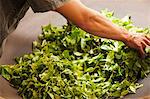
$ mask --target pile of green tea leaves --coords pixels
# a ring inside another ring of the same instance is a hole
[[[117,41],[101,38],[87,33],[74,25],[69,24],[62,27],[57,27],[50,25],[42,27],[43,33],[39,37],[39,41],[33,41],[33,51],[31,54],[27,54],[22,57],[16,59],[17,63],[18,64],[10,66],[10,65],[0,67],[0,72],[3,77],[11,83],[14,87],[18,89],[18,94],[24,98],[22,99],[105,99],[110,98],[108,99],[120,98],[130,93],[136,93],[136,89],[143,85],[136,82],[139,80],[147,76],[150,72],[150,56],[148,56],[144,59],[140,58],[135,50],[127,47],[124,43]],[[124,18],[120,19],[113,16],[113,12],[110,12],[106,10],[103,10],[100,12],[114,23],[126,29],[131,32],[143,33],[147,34],[150,33],[149,28],[141,28],[134,26],[129,16],[125,16]],[[146,50],[149,52],[149,49]]]

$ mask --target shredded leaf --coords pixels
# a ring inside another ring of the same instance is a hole
[[[138,80],[147,76],[150,72],[150,57],[148,56],[144,59],[140,59],[137,52],[133,49],[129,48],[123,43],[118,41],[100,38],[87,33],[74,25],[69,24],[62,27],[57,27],[50,25],[42,27],[43,33],[39,37],[39,41],[33,41],[33,50],[31,54],[27,54],[23,56],[16,59],[17,64],[13,66],[8,66],[10,65],[0,67],[0,74],[12,84],[18,90],[18,94],[24,98],[22,99],[102,99],[112,99],[122,97],[130,93],[136,93],[137,88],[141,87],[143,84],[138,84]],[[129,31],[143,33],[147,34],[150,33],[150,28],[140,28],[133,25],[129,15],[124,17],[125,18],[120,19],[113,16],[113,12],[110,12],[106,10],[102,10],[101,13],[117,25],[123,27]],[[145,50],[149,53],[148,49]]]

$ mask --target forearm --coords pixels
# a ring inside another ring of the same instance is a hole
[[[113,23],[100,14],[100,13],[85,6],[78,0],[73,0],[71,1],[63,7],[56,10],[63,15],[68,19],[77,25],[81,28],[90,33],[101,37],[117,40],[125,42],[127,39],[129,35],[130,34],[126,31],[113,24]]]
[[[130,37],[129,33],[125,30],[115,25],[109,20],[107,19],[98,12],[91,9],[87,8],[87,10],[85,10],[84,18],[82,19],[86,19],[82,21],[82,23],[77,24],[83,29],[88,32],[98,36],[106,38],[111,39],[117,40],[125,42],[128,38],[129,37]]]

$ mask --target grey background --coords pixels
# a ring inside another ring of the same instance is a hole
[[[41,33],[41,27],[42,25],[46,25],[50,23],[55,25],[59,25],[59,26],[65,23],[66,21],[62,16],[55,12],[49,11],[51,12],[41,13],[33,13],[31,9],[26,13],[26,14],[24,18],[20,21],[20,23],[15,31],[10,35],[9,35],[5,45],[4,46],[4,51],[2,56],[0,59],[0,64],[14,64],[14,58],[18,56],[21,56],[26,53],[30,53],[31,51],[31,46],[33,41],[37,39],[38,34]],[[150,24],[150,0],[81,0],[85,5],[89,7],[98,11],[99,11],[102,9],[107,8],[110,10],[114,10],[116,15],[117,16],[121,18],[122,17],[128,14],[129,15],[131,15],[133,20],[137,26],[148,27]],[[9,86],[9,83],[6,81],[1,77],[0,78],[0,99],[3,97],[3,98],[8,99],[18,99],[21,97],[17,96],[16,90]],[[150,77],[146,78],[142,81],[144,83],[144,87],[140,88],[137,92],[137,94],[131,95],[130,95],[127,97],[126,98],[130,97],[130,99],[136,99],[139,97],[146,95],[150,95]]]

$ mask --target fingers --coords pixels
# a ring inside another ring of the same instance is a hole
[[[144,41],[141,41],[141,46],[139,46],[139,52],[141,57],[144,58],[145,58],[146,54],[144,49],[149,46],[150,46],[150,41],[147,37],[142,40]]]
[[[149,46],[150,46],[150,38],[146,37],[146,41]]]
[[[146,42],[146,44],[150,46],[150,40],[146,39],[144,39],[144,42]]]
[[[141,57],[141,58],[145,58],[146,55],[145,50],[145,49],[148,45],[144,40],[140,42],[142,43],[138,45],[141,45],[138,47],[139,53]]]
[[[150,41],[150,36],[145,36],[149,41]]]
[[[147,36],[145,36],[144,40],[150,47],[150,38]]]
[[[133,48],[137,49],[141,57],[141,58],[145,58],[146,54],[145,52],[145,48],[150,46],[150,36],[146,35],[136,35],[136,34],[132,36],[135,37],[131,39],[130,42],[126,43],[129,44],[127,45]]]
[[[139,53],[141,57],[141,58],[145,58],[145,51],[144,51],[142,46],[141,45],[139,49]]]

